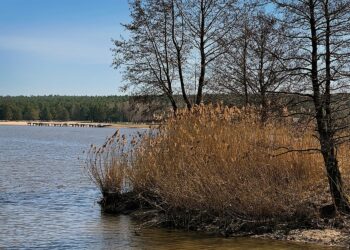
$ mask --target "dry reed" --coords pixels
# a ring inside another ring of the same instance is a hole
[[[152,136],[143,136],[141,140],[133,141],[134,147],[125,157],[121,151],[125,142],[114,140],[116,148],[108,145],[115,145],[108,140],[104,147],[91,151],[95,156],[88,162],[90,175],[103,192],[120,192],[122,178],[130,179],[135,193],[154,198],[155,205],[165,211],[199,211],[223,217],[234,217],[256,219],[265,219],[270,218],[289,219],[301,214],[310,213],[310,203],[318,203],[329,201],[326,178],[321,155],[317,153],[285,152],[289,149],[318,148],[312,127],[302,130],[291,121],[270,121],[262,125],[257,111],[253,108],[241,109],[210,105],[195,107],[190,111],[186,110],[180,111],[176,117],[169,118]],[[340,150],[340,162],[344,168],[347,158],[346,152],[348,146]],[[120,153],[111,153],[116,150]]]
[[[125,175],[125,171],[128,163],[127,160],[127,154],[125,151],[126,140],[125,136],[121,136],[118,129],[115,134],[110,137],[106,140],[105,144],[100,147],[96,147],[96,146],[92,144],[87,154],[86,165],[85,169],[88,175],[95,184],[99,187],[102,194],[107,195],[113,193],[121,193],[123,188],[123,182]]]

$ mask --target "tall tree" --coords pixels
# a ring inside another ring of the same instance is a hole
[[[176,55],[175,57],[172,35],[172,10],[170,1],[143,0],[135,0],[130,3],[132,22],[124,25],[130,35],[128,39],[114,40],[115,46],[113,50],[115,54],[115,59],[113,63],[116,68],[123,66],[124,72],[124,78],[127,82],[125,89],[131,86],[136,87],[139,94],[161,94],[167,96],[175,114],[178,106],[174,97],[174,80],[176,68]]]
[[[20,106],[16,105],[15,105],[13,106],[12,107],[12,119],[15,120],[21,120],[23,119],[22,108]]]
[[[58,105],[56,109],[56,119],[62,121],[68,121],[70,118],[68,110],[62,105]]]
[[[25,107],[23,111],[23,119],[28,120],[39,120],[40,116],[39,118],[39,112],[38,108],[35,107],[31,105],[29,105]]]
[[[193,51],[194,55],[198,55],[199,59],[199,76],[195,103],[198,105],[203,101],[203,94],[204,88],[208,83],[208,68],[213,62],[227,53],[233,45],[231,33],[234,30],[238,15],[237,16],[238,10],[236,4],[238,0],[177,0],[178,5],[185,22],[188,34],[195,50]]]
[[[12,105],[8,104],[4,105],[3,104],[2,111],[2,117],[3,115],[2,119],[5,120],[12,120],[13,118]]]
[[[271,13],[267,14],[257,7],[255,10],[250,9],[244,13],[240,19],[239,25],[235,31],[237,35],[234,45],[227,54],[213,65],[214,78],[215,84],[213,89],[220,92],[224,91],[238,96],[242,96],[244,105],[259,105],[261,108],[261,117],[262,123],[266,121],[270,112],[273,108],[271,94],[284,85],[284,81],[287,75],[284,71],[284,63],[280,62],[278,58],[282,57],[286,53],[288,44],[283,36],[284,30],[283,25],[281,25]]]
[[[40,113],[40,120],[42,120],[49,121],[53,119],[53,117],[50,110],[48,106],[47,106],[43,107],[43,108]]]
[[[132,21],[124,26],[130,35],[128,39],[120,39],[114,41],[115,46],[113,50],[115,54],[114,67],[123,69],[124,78],[127,82],[126,87],[136,87],[140,94],[162,94],[168,97],[175,113],[178,107],[177,101],[174,95],[180,93],[186,106],[190,109],[193,104],[200,104],[203,100],[204,87],[208,84],[211,75],[209,66],[219,58],[225,56],[233,45],[232,39],[238,15],[237,0],[144,0],[132,0],[131,5],[131,13]],[[191,102],[189,95],[189,89],[195,89],[195,101]],[[194,58],[200,58],[199,66]],[[200,74],[197,80],[197,70]],[[198,82],[193,84],[193,80]]]
[[[192,104],[188,96],[188,92],[187,91],[188,87],[185,81],[186,81],[185,77],[184,68],[189,52],[192,48],[192,46],[186,35],[186,32],[184,18],[181,14],[181,6],[179,9],[179,5],[175,0],[171,0],[171,33],[172,39],[176,54],[176,58],[177,60],[176,64],[178,71],[178,76],[181,88],[181,92],[183,97],[184,102],[185,102],[188,109],[191,109]]]
[[[251,40],[249,44],[248,49],[250,52],[246,69],[249,80],[248,84],[252,93],[258,97],[257,104],[259,104],[261,108],[261,121],[265,123],[268,118],[268,114],[272,109],[272,98],[269,98],[269,94],[272,93],[281,88],[287,75],[283,72],[284,64],[277,59],[284,56],[286,52],[286,44],[282,35],[284,31],[283,25],[281,25],[277,22],[275,17],[269,14],[265,14],[260,12],[253,21],[251,31]]]
[[[254,10],[242,9],[236,28],[230,33],[233,37],[234,45],[225,55],[214,62],[211,67],[213,72],[213,76],[212,78],[213,84],[209,87],[216,92],[234,94],[236,98],[242,96],[244,105],[248,105],[250,102],[249,97],[251,93],[249,85],[250,80],[249,75],[248,64],[251,51],[249,48],[252,40],[252,17],[255,15]]]
[[[346,0],[272,0],[282,10],[281,21],[288,25],[289,32],[288,37],[293,43],[293,51],[288,58],[282,60],[292,62],[293,67],[287,69],[291,74],[299,76],[299,84],[295,83],[293,88],[296,93],[310,100],[313,104],[313,112],[308,114],[315,120],[320,146],[320,151],[323,157],[329,183],[330,191],[332,195],[335,207],[341,212],[350,213],[349,202],[344,192],[337,154],[337,148],[339,144],[350,138],[347,129],[349,128],[348,121],[349,108],[341,94],[348,90],[350,46],[349,42],[350,12],[350,1]]]

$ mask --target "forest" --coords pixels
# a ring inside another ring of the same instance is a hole
[[[23,120],[62,121],[80,121],[103,122],[151,122],[155,120],[154,115],[167,113],[171,108],[171,104],[167,98],[162,95],[118,96],[68,96],[51,95],[47,96],[0,96],[0,120],[18,121]],[[244,101],[240,95],[233,96],[232,94],[206,94],[203,99],[203,103],[217,103],[221,102],[230,106],[242,106]],[[174,95],[174,99],[178,104],[181,109],[186,106],[180,95]],[[252,94],[251,99],[256,99]],[[195,95],[188,98],[194,99]]]
[[[98,122],[107,121],[113,122],[122,121],[128,121],[126,104],[128,100],[128,97],[111,96],[107,97],[97,97],[49,96],[34,96],[30,97],[21,96],[17,97],[0,97],[0,120],[41,120],[46,121],[55,120],[66,121],[70,120],[81,121],[94,121]]]
[[[141,108],[136,107],[136,100],[141,99],[139,98],[126,96],[29,96],[31,97],[21,96],[12,97],[10,96],[0,96],[0,120],[37,120],[48,121],[52,120],[61,121],[82,121],[105,122],[123,122],[140,121],[150,119],[151,115]]]

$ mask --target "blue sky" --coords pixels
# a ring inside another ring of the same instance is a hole
[[[113,56],[110,50],[113,45],[110,39],[119,37],[124,31],[120,24],[128,22],[129,18],[129,12],[127,0],[0,0],[0,95],[48,95],[52,94],[67,95],[107,95],[120,94],[121,78],[120,73],[111,67]]]

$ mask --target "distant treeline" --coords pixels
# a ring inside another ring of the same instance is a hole
[[[143,112],[146,109],[138,107],[141,105],[136,105],[135,97],[123,96],[37,96],[18,96],[14,97],[10,96],[0,96],[0,120],[41,120],[46,121],[53,120],[66,121],[70,120],[79,121],[110,122],[126,122],[151,120],[150,115]]]
[[[0,96],[0,120],[39,120],[48,121],[52,120],[61,121],[66,121],[70,120],[75,121],[112,122],[149,122],[154,120],[154,115],[156,114],[169,112],[171,105],[168,99],[164,96],[69,96],[51,96]],[[203,98],[203,103],[221,103],[228,106],[244,106],[244,99],[241,95],[227,94],[206,94]],[[288,99],[290,103],[295,97],[300,103],[300,97],[294,96],[279,98],[275,94],[274,103],[269,104],[277,109],[282,102]],[[179,108],[187,107],[179,94],[174,97],[178,104]],[[259,104],[259,95],[248,95],[251,103]],[[193,96],[188,96],[192,99],[196,98]],[[305,103],[303,108],[308,108]]]

